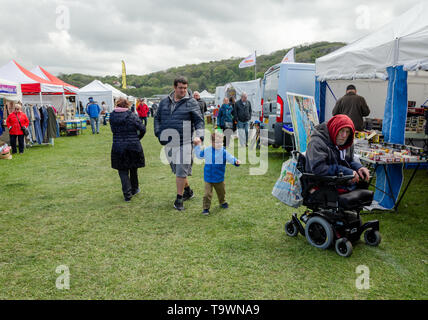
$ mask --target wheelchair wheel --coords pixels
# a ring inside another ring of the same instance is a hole
[[[285,232],[288,236],[293,237],[297,236],[298,232],[298,229],[292,221],[290,219],[285,225]]]
[[[326,249],[331,246],[334,237],[332,228],[329,222],[327,222],[324,218],[316,216],[317,217],[310,218],[307,222],[305,228],[305,234],[308,242],[312,245],[320,249]]]
[[[381,236],[379,232],[380,231],[374,230],[370,228],[364,234],[365,243],[368,245],[373,246],[377,246],[380,244],[381,240]]]
[[[352,254],[353,250],[353,247],[351,242],[345,238],[341,238],[337,240],[335,244],[335,249],[337,254],[343,257],[348,257]]]

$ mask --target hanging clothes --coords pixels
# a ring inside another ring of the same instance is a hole
[[[48,116],[47,125],[47,138],[49,139],[56,138],[57,136],[57,124],[55,112],[53,108],[54,107],[48,107],[46,110]]]
[[[43,142],[46,143],[48,142],[47,134],[48,118],[48,114],[46,109],[47,108],[43,106],[39,108],[41,119],[42,138]]]
[[[34,119],[35,136],[38,144],[42,144],[43,142],[43,135],[41,127],[41,121],[40,123],[41,117],[39,111],[40,110],[36,107],[38,106],[33,106]]]
[[[26,137],[30,144],[34,143],[35,141],[35,137],[33,133],[34,120],[33,119],[31,116],[31,112],[30,111],[31,107],[29,107],[26,105],[25,107],[24,105],[23,112],[26,114],[29,121],[28,129],[29,135]]]

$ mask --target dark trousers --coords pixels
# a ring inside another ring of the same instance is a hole
[[[119,175],[121,180],[123,194],[125,198],[131,198],[133,194],[137,191],[139,186],[137,168],[133,168],[135,169],[122,170],[118,170]]]
[[[140,118],[144,124],[146,127],[147,125],[147,117],[140,117]]]
[[[17,143],[16,138],[18,138],[19,146],[19,152],[22,153],[24,152],[24,135],[10,135],[10,145],[12,148],[12,154],[18,153],[17,152]]]

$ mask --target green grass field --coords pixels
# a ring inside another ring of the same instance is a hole
[[[153,134],[153,123],[151,117],[146,135],[142,140],[147,166],[139,170],[141,192],[129,204],[123,201],[119,176],[110,166],[110,152],[112,137],[109,127],[102,127],[101,135],[92,135],[88,129],[80,136],[58,138],[53,146],[34,147],[10,160],[0,160],[0,299],[427,299],[428,285],[428,197],[428,176],[425,170],[419,171],[401,204],[398,214],[389,212],[363,215],[363,220],[380,219],[382,242],[378,248],[367,247],[361,239],[350,258],[342,258],[332,249],[323,251],[310,246],[304,237],[290,238],[284,233],[284,225],[294,211],[274,198],[270,193],[280,173],[282,158],[281,149],[269,149],[269,168],[267,174],[259,176],[249,175],[250,165],[228,166],[226,172],[227,198],[231,208],[221,210],[214,194],[210,216],[202,216],[203,165],[195,165],[190,182],[196,196],[185,203],[186,211],[174,211],[175,179],[168,165],[162,164],[159,158],[161,147]],[[70,289],[62,290],[56,289],[56,267],[66,265],[70,272]],[[357,268],[362,264],[370,269],[370,289],[362,290],[356,289]]]

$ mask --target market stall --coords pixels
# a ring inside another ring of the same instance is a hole
[[[9,136],[8,131],[6,127],[5,122],[8,116],[12,111],[9,107],[11,106],[13,102],[22,100],[22,95],[20,85],[17,83],[2,79],[0,79],[0,147],[4,145],[9,143]],[[8,151],[6,152],[5,149],[2,149],[5,153],[3,158],[9,158]]]
[[[78,106],[82,105],[80,110],[80,106],[78,109],[80,114],[84,113],[84,110],[89,100],[89,97],[92,97],[100,106],[103,101],[107,104],[107,112],[112,112],[114,105],[114,96],[112,88],[107,86],[98,80],[94,80],[86,86],[79,89],[79,92],[76,98],[76,102]]]
[[[421,3],[377,31],[323,57],[316,60],[316,98],[321,122],[329,120],[336,100],[345,94],[346,85],[353,84],[357,87],[358,94],[365,98],[371,110],[370,118],[381,119],[379,128],[386,143],[404,144],[409,101],[414,101],[417,106],[421,107],[428,98],[428,22],[426,18],[428,11],[428,3]],[[388,175],[391,180],[391,186],[380,185],[385,179],[384,169],[380,168],[376,171],[377,177],[377,189],[383,189],[384,193],[393,194],[396,200],[399,195],[403,181],[403,164],[391,163],[387,165]],[[375,201],[381,208],[390,209],[394,208],[396,201],[376,190]]]
[[[86,118],[77,117],[76,96],[80,89],[63,81],[56,77],[40,66],[36,66],[31,72],[46,80],[63,87],[64,91],[61,97],[56,96],[51,96],[44,100],[49,100],[49,103],[59,106],[57,110],[58,116],[58,121],[60,134],[71,135],[76,135],[81,133],[82,129],[86,128]],[[54,103],[55,100],[62,99],[62,104]]]
[[[54,144],[54,140],[57,136],[56,114],[55,111],[62,103],[62,97],[64,93],[64,89],[62,85],[55,84],[34,74],[20,65],[15,60],[11,60],[10,62],[0,68],[0,78],[15,82],[20,85],[22,94],[23,112],[25,112],[30,121],[28,141],[27,145],[40,144]],[[53,98],[57,96],[58,104],[46,103],[46,97]]]

